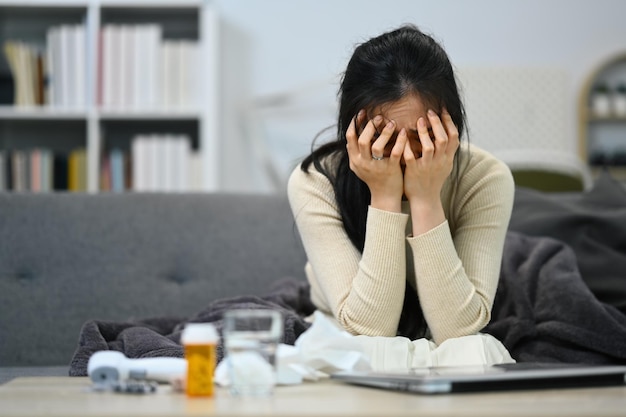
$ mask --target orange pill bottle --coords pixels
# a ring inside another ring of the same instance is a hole
[[[216,364],[216,359],[217,345],[219,341],[219,336],[215,327],[209,323],[188,323],[185,327],[181,336],[181,342],[184,346],[185,358],[187,362],[186,387],[185,389],[188,396],[195,397],[201,397],[212,396],[214,391],[214,375]]]

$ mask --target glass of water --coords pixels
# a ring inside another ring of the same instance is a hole
[[[224,319],[223,335],[225,352],[228,365],[231,394],[238,396],[267,396],[272,394],[277,378],[277,363],[276,352],[283,335],[283,318],[279,311],[269,310],[239,309],[225,312]]]

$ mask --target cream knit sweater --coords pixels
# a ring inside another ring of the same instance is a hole
[[[444,184],[441,195],[447,221],[421,235],[412,237],[408,203],[403,204],[402,214],[368,208],[364,249],[362,255],[351,243],[344,229],[331,184],[328,179],[311,166],[307,175],[298,165],[291,175],[288,184],[289,200],[308,259],[305,271],[311,286],[312,301],[320,311],[331,315],[350,333],[371,336],[396,336],[407,283],[417,291],[424,316],[433,340],[438,344],[449,338],[473,334],[481,330],[489,321],[499,276],[504,241],[512,209],[514,194],[514,184],[509,168],[490,154],[474,146],[463,145],[459,151],[465,153],[457,184],[454,172]]]

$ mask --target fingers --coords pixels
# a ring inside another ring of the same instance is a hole
[[[370,159],[374,156],[382,158],[385,154],[385,148],[394,134],[396,125],[394,121],[390,121],[383,126],[384,119],[380,114],[373,119],[368,121],[360,133],[358,127],[361,126],[367,117],[365,111],[361,110],[351,121],[346,131],[347,148],[349,156],[354,156],[358,155],[365,160]]]
[[[410,148],[409,141],[406,129],[402,128],[397,137],[396,141],[393,146],[389,157],[391,162],[399,162],[405,152],[405,148],[408,147]]]
[[[383,156],[395,159],[404,156],[406,143],[411,141],[406,130],[401,134],[395,135],[397,124],[393,120],[386,123],[381,114],[369,120],[365,111],[361,110],[351,121],[346,133],[348,151],[350,156],[355,157],[357,156],[364,161],[382,158]],[[417,132],[421,146],[415,158],[423,157],[430,159],[437,157],[449,157],[455,154],[459,146],[459,132],[450,115],[444,107],[440,115],[429,109],[426,114],[417,120]]]
[[[404,133],[404,137],[406,138],[405,143],[404,147],[403,145],[402,153],[405,163],[407,166],[413,163],[418,157],[414,153],[412,148],[408,140],[405,129],[402,129],[401,133],[405,132]],[[398,142],[399,142],[400,136],[399,134],[398,138]]]
[[[446,155],[454,155],[460,144],[459,138],[459,134],[458,129],[454,123],[451,116],[445,108],[444,108],[442,112],[441,118],[448,137],[448,145],[446,149]]]
[[[442,155],[453,156],[456,152],[459,146],[459,132],[450,115],[444,107],[440,117],[432,110],[428,110],[427,115],[432,131],[433,140],[429,134],[424,118],[418,119],[418,132],[423,149],[423,154],[431,157],[437,152],[441,152]]]
[[[379,157],[384,156],[385,152],[385,148],[391,137],[395,131],[395,121],[389,121],[385,126],[382,131],[380,135],[373,143],[370,140],[371,148],[371,155]],[[374,119],[376,123],[381,124],[383,117],[378,116]],[[379,118],[380,117],[380,120],[376,120]]]
[[[371,122],[366,125],[362,132],[358,132],[358,126],[361,126],[365,120],[365,110],[361,109],[357,115],[351,120],[346,133],[346,138],[348,151],[348,155],[356,155],[362,151],[360,139],[372,136],[376,131],[376,129]]]
[[[428,110],[428,118],[430,122],[433,133],[435,140],[436,148],[445,152],[448,142],[448,135],[444,127],[440,117],[432,110]]]
[[[358,145],[360,153],[363,158],[371,158],[372,154],[371,145],[372,141],[375,137],[377,130],[378,125],[382,122],[382,117],[377,115],[374,119],[369,121],[358,138]]]
[[[350,122],[346,131],[346,137],[348,144],[348,145],[356,139],[356,126],[358,115],[352,118]]]
[[[426,122],[423,117],[420,117],[417,122],[417,130],[421,145],[422,149],[422,158],[428,160],[432,159],[434,154],[435,148],[434,144],[430,136]]]
[[[346,138],[347,142],[346,146],[348,153],[350,157],[356,152],[358,148],[357,143],[356,125],[358,117],[358,116],[353,117],[350,123],[346,132]],[[358,113],[360,115],[362,111]]]

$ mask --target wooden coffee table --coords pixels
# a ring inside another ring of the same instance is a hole
[[[227,390],[218,388],[214,398],[204,399],[187,398],[183,393],[173,392],[168,385],[160,386],[156,393],[142,395],[92,391],[89,378],[51,377],[21,377],[0,386],[0,416],[61,416],[66,417],[157,416],[292,416],[296,417],[315,416],[354,416],[358,417],[417,416],[474,416],[478,417],[501,416],[595,416],[626,416],[626,387],[597,388],[439,395],[428,396],[387,391],[370,388],[352,386],[329,380],[305,383],[300,385],[278,387],[273,398],[243,399],[231,397]]]

